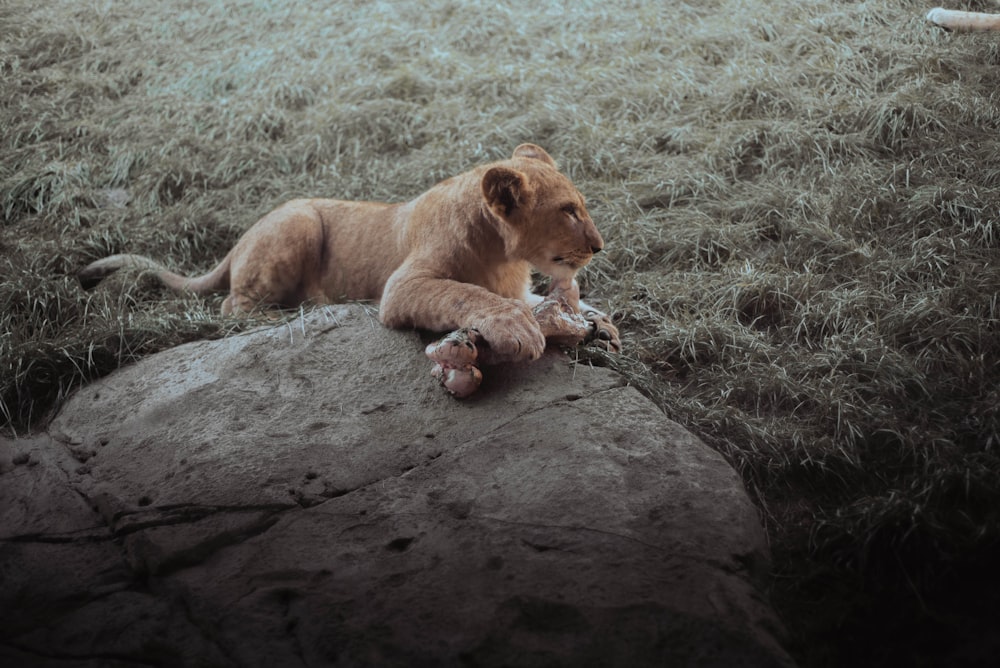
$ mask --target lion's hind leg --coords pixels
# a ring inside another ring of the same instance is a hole
[[[324,241],[323,224],[318,214],[307,202],[295,201],[277,209],[260,220],[241,239],[232,252],[230,292],[222,307],[223,313],[246,313],[278,308],[295,308],[306,302],[327,301],[320,284],[320,275]]]

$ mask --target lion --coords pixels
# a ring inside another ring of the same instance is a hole
[[[552,278],[554,286],[575,286],[575,276],[605,244],[587,210],[583,196],[544,149],[533,144],[521,144],[510,159],[491,163],[445,180],[409,202],[395,204],[314,198],[289,201],[257,221],[212,271],[195,278],[184,277],[141,255],[115,255],[93,262],[78,273],[85,286],[127,265],[150,271],[171,289],[202,294],[229,289],[221,307],[224,315],[354,300],[378,300],[380,322],[391,328],[411,328],[442,332],[464,328],[476,330],[498,360],[531,361],[541,356],[547,341],[531,310],[544,299],[531,293],[531,268]],[[609,351],[620,351],[620,336],[607,315],[580,301],[577,307],[593,325],[595,342]]]
[[[1000,30],[1000,14],[994,14],[945,9],[940,7],[936,7],[928,12],[927,19],[938,26],[949,30],[982,32]]]

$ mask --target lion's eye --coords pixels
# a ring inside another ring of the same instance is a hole
[[[577,219],[578,217],[576,208],[572,205],[567,205],[562,207],[562,211],[566,213],[572,217],[572,218]]]

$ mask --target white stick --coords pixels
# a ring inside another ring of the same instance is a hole
[[[1000,14],[992,14],[951,10],[937,7],[929,11],[926,19],[939,26],[950,30],[961,31],[972,31],[979,32],[1000,30]]]

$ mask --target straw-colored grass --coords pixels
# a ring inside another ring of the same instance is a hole
[[[292,196],[404,200],[444,178],[534,141],[545,146],[586,195],[608,248],[585,272],[583,289],[613,312],[624,333],[626,353],[617,359],[593,352],[593,360],[618,368],[668,413],[730,458],[760,506],[774,549],[773,597],[793,636],[792,648],[803,665],[964,665],[991,656],[1000,592],[995,567],[1000,550],[1000,36],[952,36],[923,22],[928,3],[911,1],[711,0],[696,3],[617,0],[470,2],[300,2],[292,0],[35,2],[7,0],[0,7],[0,411],[16,434],[38,425],[75,386],[155,350],[244,326],[217,316],[219,300],[176,296],[127,274],[84,292],[73,273],[89,261],[116,251],[147,253],[188,274],[209,269],[256,218]]]

